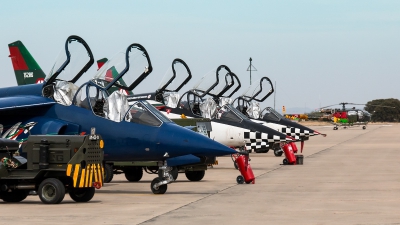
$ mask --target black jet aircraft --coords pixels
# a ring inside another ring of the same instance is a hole
[[[259,104],[269,97],[274,91],[273,85],[271,81],[268,77],[261,78],[259,83],[249,87],[242,95],[236,98],[233,102],[237,109],[241,111],[245,115],[248,117],[258,121],[262,121],[268,123],[280,124],[290,128],[295,128],[294,131],[287,128],[283,128],[282,132],[287,134],[291,136],[298,136],[301,142],[301,151],[304,145],[304,141],[308,140],[310,136],[319,135],[327,136],[326,135],[307,127],[295,122],[289,120],[270,107],[266,107],[261,111]],[[265,83],[271,87],[269,89],[262,85]],[[279,152],[274,153],[279,155]]]

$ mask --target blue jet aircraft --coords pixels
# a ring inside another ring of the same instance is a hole
[[[18,122],[25,124],[32,122],[36,122],[35,126],[30,130],[31,134],[74,134],[89,133],[91,127],[96,127],[96,132],[102,135],[105,143],[104,151],[105,161],[157,161],[162,175],[151,182],[151,189],[153,193],[162,194],[166,192],[168,183],[172,182],[171,167],[177,165],[198,163],[210,157],[233,154],[237,152],[202,135],[177,125],[171,121],[146,101],[138,101],[129,107],[126,96],[117,91],[109,94],[108,90],[112,87],[117,87],[121,90],[132,91],[152,70],[150,59],[144,47],[138,44],[131,44],[125,51],[117,54],[117,61],[111,60],[109,64],[103,67],[106,75],[113,70],[118,71],[118,76],[112,80],[104,78],[88,82],[79,87],[75,83],[91,66],[94,62],[93,56],[89,47],[83,39],[77,36],[70,36],[65,43],[65,52],[61,54],[43,83],[4,88],[0,88],[0,122],[7,128]],[[125,167],[127,174],[137,174],[136,167]],[[193,172],[193,176],[200,175]],[[120,62],[113,65],[112,62]]]

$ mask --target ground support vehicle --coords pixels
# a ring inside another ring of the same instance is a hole
[[[18,156],[19,146],[19,142],[13,140],[0,138],[0,199],[6,202],[19,202],[25,199],[29,193],[37,193],[42,202],[48,204],[59,204],[63,199],[67,192],[75,202],[87,202],[92,199],[95,193],[95,188],[100,188],[103,184],[104,169],[103,164],[104,155],[103,151],[104,143],[101,136],[92,132],[92,134],[83,136],[77,135],[30,135],[27,140],[22,146],[21,156]]]

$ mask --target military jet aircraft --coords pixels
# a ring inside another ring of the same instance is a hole
[[[40,80],[44,81],[45,76],[44,73],[21,41],[17,41],[9,44],[10,54],[15,73],[16,78],[19,85],[38,83],[33,81]],[[149,161],[108,161],[105,165],[105,183],[111,182],[114,174],[124,174],[127,180],[133,182],[137,182],[142,178],[143,170],[150,174],[157,174],[162,177],[162,171],[158,171],[159,166],[157,161],[147,162]],[[217,163],[216,157],[208,157],[199,163],[191,164],[185,164],[177,166],[173,166],[171,173],[175,181],[178,176],[178,172],[184,172],[187,178],[191,181],[200,181],[203,177],[209,165]],[[203,119],[187,120],[179,119],[180,123],[185,124],[195,124],[198,132],[206,135],[211,128],[208,122]],[[104,79],[99,81],[108,83],[119,76],[119,74],[114,67],[104,73]],[[113,86],[108,89],[108,94],[117,91],[125,95],[132,94],[132,92],[113,85]],[[108,60],[107,58],[103,58],[97,61],[98,71]],[[159,107],[163,104],[150,100],[149,100],[154,107]],[[127,85],[121,77],[118,82],[125,86]],[[32,75],[27,78],[26,74]],[[177,118],[172,121],[176,122]],[[24,68],[23,72],[20,68]],[[184,126],[189,128],[192,126]],[[133,168],[129,170],[126,168]]]
[[[273,85],[271,81],[268,77],[261,78],[259,83],[249,87],[242,95],[236,98],[233,102],[237,109],[250,118],[258,121],[262,121],[267,123],[271,123],[280,124],[286,126],[290,128],[295,128],[295,131],[293,133],[293,129],[289,130],[287,128],[283,128],[282,132],[286,133],[290,136],[299,136],[301,143],[301,152],[303,149],[304,141],[308,140],[310,136],[319,135],[326,136],[326,135],[295,122],[289,120],[270,107],[265,107],[262,111],[260,108],[259,103],[262,102],[270,96],[274,91]],[[262,85],[266,83],[270,85],[270,89],[269,89]]]
[[[196,84],[194,88],[183,94],[182,97],[177,93],[192,76],[189,68],[183,60],[179,59],[175,59],[172,64],[172,76],[164,77],[159,89],[154,92],[139,94],[132,96],[128,96],[128,100],[133,102],[139,99],[153,100],[164,104],[163,110],[164,114],[170,118],[179,118],[183,116],[190,118],[210,118],[212,122],[212,131],[209,133],[211,138],[223,144],[234,148],[250,150],[268,149],[275,145],[292,140],[292,138],[258,123],[253,122],[230,105],[224,105],[218,106],[219,98],[224,95],[231,97],[236,90],[240,88],[240,81],[237,87],[229,94],[226,94],[235,83],[233,79],[234,75],[227,66],[223,65],[219,66],[216,71],[213,71],[207,74]],[[221,74],[225,82],[220,82]],[[173,83],[175,79],[181,81]]]
[[[68,37],[65,46],[65,51],[61,54],[43,83],[4,88],[0,88],[0,122],[6,128],[22,121],[22,123],[36,122],[35,126],[30,130],[31,134],[76,134],[89,133],[91,128],[95,126],[98,133],[102,134],[105,144],[104,150],[106,161],[157,161],[164,176],[155,178],[151,183],[151,190],[158,195],[166,192],[168,183],[172,182],[171,166],[201,162],[208,157],[233,154],[235,151],[204,136],[177,125],[171,121],[146,101],[138,101],[130,107],[124,95],[119,92],[108,93],[108,89],[113,86],[130,91],[140,83],[152,70],[150,59],[144,47],[139,44],[132,44],[124,51],[117,54],[115,64],[108,64],[107,69],[114,68],[120,75],[111,81],[99,79],[85,83],[79,87],[74,84],[90,67],[94,62],[93,56],[89,47],[83,39],[75,35]],[[128,166],[124,168],[126,174],[134,176],[138,174],[137,168]],[[126,82],[126,86],[121,83],[122,77]]]

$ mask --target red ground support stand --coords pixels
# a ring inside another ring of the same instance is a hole
[[[292,165],[296,164],[296,156],[294,154],[293,149],[291,143],[287,143],[289,144],[285,144],[282,148],[284,152],[286,158],[283,160],[283,164],[285,165],[292,164]]]
[[[251,167],[249,163],[250,160],[247,152],[243,153],[239,153],[234,156],[232,154],[232,158],[235,158],[235,162],[241,174],[236,179],[238,184],[241,184],[245,183],[250,184],[250,183],[254,184],[255,182],[255,178]]]

